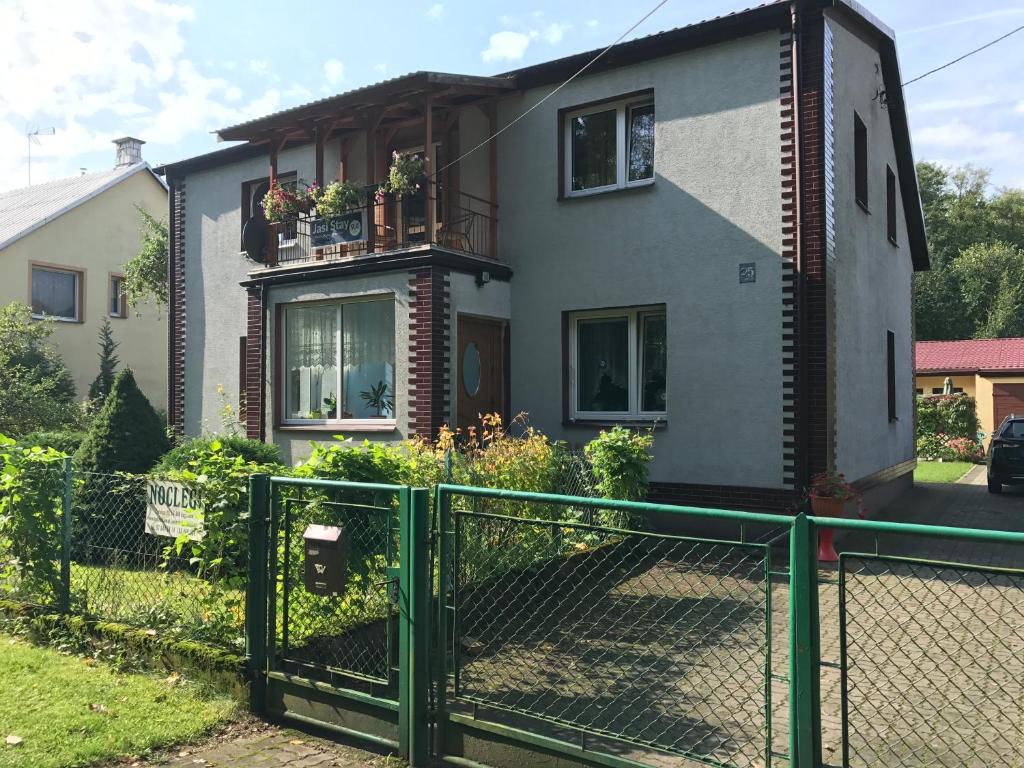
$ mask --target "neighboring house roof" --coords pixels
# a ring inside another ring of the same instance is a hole
[[[271,133],[284,118],[313,120],[322,118],[332,110],[360,108],[377,103],[405,90],[448,83],[475,83],[481,87],[525,89],[562,82],[582,72],[592,74],[770,29],[789,28],[792,4],[789,0],[776,0],[761,5],[681,27],[616,44],[606,49],[597,49],[511,71],[492,77],[480,77],[421,71],[362,87],[222,129],[216,133],[221,140],[260,139],[245,146],[250,153],[254,146],[265,146],[262,137]],[[925,226],[915,168],[894,32],[855,0],[807,0],[805,7],[835,8],[864,36],[877,46],[880,54],[886,101],[897,159],[897,172],[908,232],[909,250],[915,270],[926,270],[930,267]],[[172,163],[157,168],[158,173],[175,176],[249,156],[238,147]]]
[[[993,339],[950,341],[927,341],[917,342],[915,346],[915,368],[917,374],[938,373],[1016,373],[1024,371],[1024,338],[999,338]]]
[[[39,228],[135,174],[144,171],[150,174],[161,186],[166,186],[145,161],[128,166],[56,180],[0,193],[0,251]]]

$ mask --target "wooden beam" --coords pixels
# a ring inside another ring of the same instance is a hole
[[[436,210],[436,180],[432,175],[437,171],[434,167],[433,128],[433,96],[427,95],[425,102],[424,120],[425,124],[424,135],[424,148],[425,166],[427,181],[425,192],[426,196],[426,242],[431,243],[435,242]]]
[[[490,220],[489,233],[489,241],[490,251],[489,255],[493,258],[497,258],[497,139],[491,139],[488,143],[489,177]],[[489,104],[487,109],[488,123],[488,136],[494,136],[497,131],[497,102],[493,100]]]
[[[330,132],[330,126],[319,123],[314,127],[315,149],[315,182],[319,188],[323,189],[325,184],[324,173],[324,147],[327,137]]]

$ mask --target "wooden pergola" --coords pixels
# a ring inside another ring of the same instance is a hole
[[[418,72],[354,90],[223,129],[216,134],[220,140],[266,144],[269,156],[269,177],[272,183],[278,176],[278,155],[287,143],[312,142],[315,146],[315,180],[321,188],[325,182],[324,147],[331,137],[341,137],[341,159],[338,178],[345,181],[350,135],[362,131],[366,141],[366,179],[370,184],[382,180],[387,172],[387,149],[398,130],[419,124],[423,125],[423,147],[432,147],[436,138],[447,137],[457,123],[460,110],[468,106],[480,107],[488,117],[492,136],[497,127],[496,98],[517,88],[514,78],[469,76],[432,72]],[[490,162],[490,201],[496,202],[496,147],[492,141],[488,147]],[[426,217],[430,227],[435,223],[434,196],[428,194]],[[428,176],[433,178],[439,170],[427,166]]]

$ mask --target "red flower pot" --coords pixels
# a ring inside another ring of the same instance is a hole
[[[843,516],[846,500],[829,497],[811,496],[810,498],[813,514],[817,517],[832,517],[839,518]],[[818,562],[834,563],[838,561],[838,556],[834,547],[834,529],[822,527],[819,531]]]

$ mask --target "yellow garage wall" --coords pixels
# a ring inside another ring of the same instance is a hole
[[[915,389],[923,389],[923,395],[931,395],[933,387],[942,389],[946,376],[925,376],[919,375],[915,377]],[[976,391],[975,376],[972,374],[953,375],[953,386],[962,388],[965,394],[975,396]]]
[[[977,376],[977,393],[976,397],[977,407],[977,412],[980,424],[980,429],[985,432],[985,444],[987,445],[990,434],[995,428],[994,422],[994,414],[993,391],[992,380],[981,376]]]
[[[167,218],[167,194],[161,184],[144,169],[43,226],[0,252],[0,303],[20,302],[30,304],[30,262],[41,262],[84,270],[84,317],[81,323],[55,322],[51,343],[60,353],[73,375],[80,399],[84,399],[98,371],[98,332],[109,310],[109,273],[122,273],[124,264],[138,252],[140,241],[140,218],[134,207],[136,203],[161,220]],[[120,344],[117,351],[121,367],[131,367],[141,388],[155,407],[166,408],[167,347],[167,312],[159,314],[152,304],[142,304],[136,309],[130,308],[126,319],[111,318],[114,337]]]
[[[982,422],[982,429],[989,433],[993,431],[998,426],[995,422],[993,395],[993,389],[994,385],[1003,384],[1019,384],[1024,383],[1024,376],[999,376],[983,377],[979,376],[979,382],[983,382],[983,386],[987,388],[987,395],[986,399],[987,411],[983,418],[982,413],[981,405],[979,402],[979,418]]]

